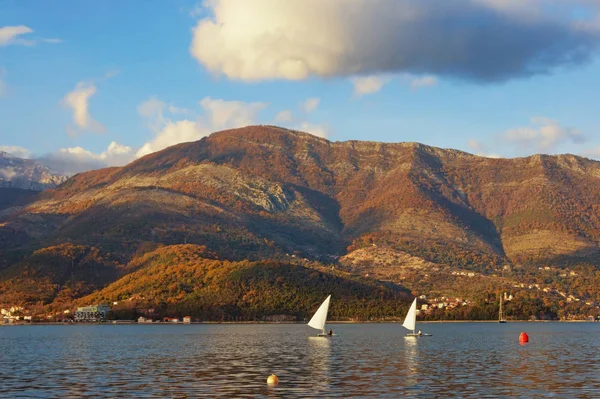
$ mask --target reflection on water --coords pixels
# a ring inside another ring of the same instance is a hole
[[[406,373],[406,387],[415,387],[418,382],[419,365],[418,346],[420,338],[416,337],[412,337],[404,336],[404,369]]]
[[[89,326],[24,326],[0,327],[0,397],[42,398],[51,397],[77,398],[122,397],[308,397],[453,397],[470,398],[493,397],[600,397],[600,323],[504,323],[428,324],[433,337],[405,338],[405,330],[397,324],[337,325],[335,337],[313,337],[314,331],[303,325],[169,325]],[[265,378],[273,372],[281,379],[278,386],[268,388]],[[521,331],[528,331],[531,342],[521,347],[517,338]]]
[[[324,337],[312,336],[308,338],[308,354],[310,378],[314,382],[313,389],[314,393],[326,393],[331,384],[331,341],[339,337]]]

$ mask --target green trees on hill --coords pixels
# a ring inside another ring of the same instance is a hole
[[[0,304],[17,305],[63,303],[69,305],[73,299],[86,295],[116,279],[120,273],[119,263],[110,255],[101,252],[97,248],[67,243],[46,248],[36,251],[16,264],[0,272]]]
[[[170,315],[184,316],[188,315],[207,320],[257,320],[270,315],[288,315],[300,320],[310,316],[329,293],[333,296],[330,312],[332,318],[363,320],[393,316],[400,317],[407,308],[409,297],[406,292],[398,288],[391,288],[375,281],[360,280],[350,275],[322,267],[318,269],[273,261],[243,261],[235,262],[203,258],[204,249],[193,245],[180,245],[160,248],[133,261],[129,267],[137,270],[98,292],[81,299],[77,303],[126,302],[121,307],[123,312],[130,312],[133,306],[138,314],[147,314],[150,308],[155,316]],[[120,309],[118,305],[113,311],[119,316]]]

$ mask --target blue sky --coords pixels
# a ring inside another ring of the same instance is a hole
[[[119,165],[178,142],[198,139],[216,130],[255,123],[276,124],[321,135],[333,140],[415,141],[439,147],[455,148],[488,156],[514,157],[538,153],[571,153],[600,158],[600,122],[597,111],[600,88],[600,7],[596,1],[536,0],[456,0],[450,9],[442,0],[424,3],[416,0],[347,0],[288,2],[273,0],[146,1],[56,2],[6,0],[0,3],[0,148],[21,156],[40,158],[67,173],[110,165]]]

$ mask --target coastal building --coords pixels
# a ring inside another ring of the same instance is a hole
[[[110,307],[106,305],[91,305],[93,306],[79,307],[75,313],[74,320],[77,322],[89,322],[100,321],[105,320],[108,315],[110,311]]]
[[[17,306],[13,306],[8,309],[0,309],[1,319],[2,317],[2,323],[13,323],[13,322],[22,320],[24,316],[22,316],[22,313],[26,310],[22,307]]]
[[[188,324],[192,323],[191,322],[191,318],[190,316],[187,316],[183,317],[183,323]]]

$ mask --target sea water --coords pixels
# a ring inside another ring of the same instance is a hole
[[[600,398],[600,323],[422,323],[417,328],[434,335],[430,337],[407,338],[401,324],[331,324],[336,337],[315,337],[316,331],[302,324],[277,324],[107,325],[41,325],[0,327],[0,397],[21,398],[115,398],[150,397],[165,398],[221,397],[437,397],[484,398],[501,397]],[[279,376],[280,384],[272,388],[265,383],[271,373]],[[519,345],[519,333],[528,332],[530,343]]]

